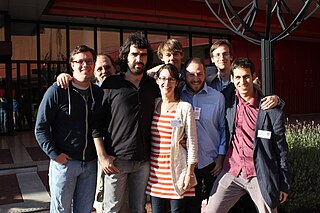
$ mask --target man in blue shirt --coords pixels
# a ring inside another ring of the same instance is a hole
[[[188,102],[193,106],[197,123],[198,145],[198,155],[199,161],[195,173],[198,184],[196,187],[196,196],[191,198],[187,198],[186,207],[187,212],[193,213],[197,212],[201,213],[201,208],[202,200],[207,199],[208,197],[214,181],[216,177],[220,172],[222,168],[223,159],[226,152],[225,117],[224,119],[225,101],[223,95],[217,90],[207,86],[205,82],[205,66],[203,60],[195,57],[188,60],[186,64],[185,83],[186,83],[181,92],[181,99]]]

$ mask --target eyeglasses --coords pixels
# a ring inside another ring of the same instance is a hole
[[[77,61],[72,61],[72,62],[82,65],[85,63],[88,65],[93,65],[94,64],[94,60],[90,59],[86,60],[81,60],[81,59]]]
[[[165,82],[167,79],[169,83],[177,81],[175,80],[177,79],[170,77],[159,77],[158,79],[163,82]]]
[[[220,58],[222,56],[224,58],[226,58],[230,56],[230,53],[229,52],[226,52],[222,53],[218,53],[212,56],[215,58]]]

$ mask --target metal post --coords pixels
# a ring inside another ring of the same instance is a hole
[[[273,48],[270,40],[261,39],[261,57],[262,85],[262,90],[265,95],[268,95],[273,94],[274,90],[273,85]]]

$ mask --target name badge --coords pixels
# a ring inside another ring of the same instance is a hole
[[[271,139],[271,131],[262,130],[258,130],[258,134],[257,137],[267,139]]]
[[[171,127],[182,127],[183,125],[182,124],[182,120],[178,119],[174,119],[170,121]]]
[[[199,120],[200,119],[201,109],[200,107],[196,107],[195,106],[194,111],[195,120]]]

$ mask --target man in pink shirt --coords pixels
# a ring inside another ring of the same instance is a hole
[[[207,213],[220,213],[227,212],[244,194],[248,193],[251,197],[257,209],[260,213],[265,212],[277,212],[277,206],[287,200],[289,187],[289,179],[287,157],[288,151],[288,147],[285,136],[284,115],[280,108],[276,108],[267,110],[262,110],[260,106],[263,96],[259,90],[255,89],[253,82],[255,77],[253,64],[248,58],[238,58],[231,64],[231,77],[234,83],[236,90],[231,94],[226,97],[226,116],[229,144],[228,150],[225,159],[223,169],[213,186],[207,208]]]

